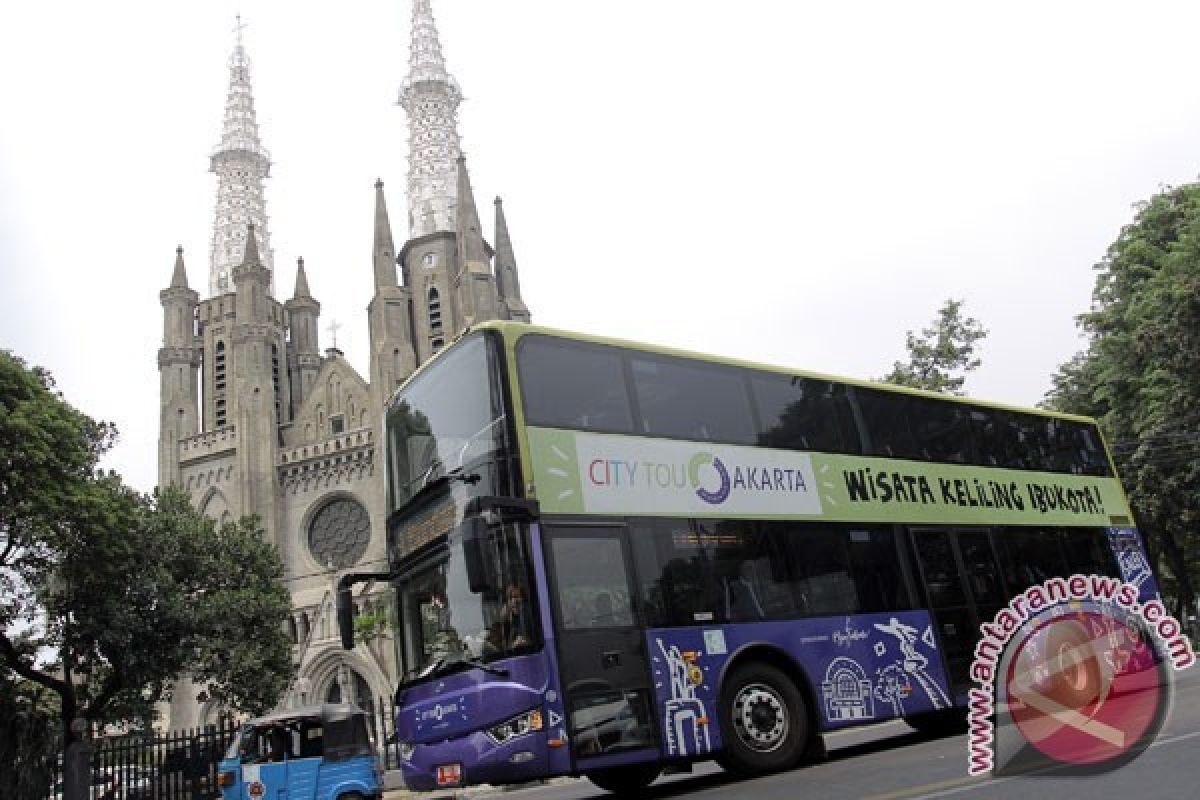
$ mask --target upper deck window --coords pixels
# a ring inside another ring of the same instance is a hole
[[[617,433],[634,433],[632,415],[620,351],[613,348],[600,347],[537,336],[527,336],[522,339],[519,350],[519,367],[526,419],[531,424],[553,427],[576,428]]]
[[[1113,474],[1094,424],[896,391],[728,365],[700,358],[686,358],[540,335],[526,335],[517,348],[526,420],[531,425],[818,452],[852,454],[927,462],[1106,476]]]
[[[762,429],[757,442],[763,446],[809,451],[858,454],[861,450],[852,409],[845,386],[834,382],[767,373],[753,373],[751,383]]]
[[[754,444],[756,439],[749,398],[741,370],[714,364],[636,354],[631,357],[631,366],[641,425],[640,432],[650,436],[660,436],[693,440]]]
[[[389,488],[390,508],[395,509],[432,482],[461,469],[464,478],[479,475],[467,482],[481,494],[496,494],[499,489],[496,483],[505,447],[506,426],[495,362],[489,353],[489,342],[483,335],[466,340],[431,366],[402,391],[388,410],[387,428],[389,440]]]

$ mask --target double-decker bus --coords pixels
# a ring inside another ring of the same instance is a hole
[[[394,395],[386,411],[387,534],[402,678],[395,697],[403,778],[417,789],[584,774],[605,790],[634,791],[667,769],[709,759],[746,774],[789,768],[817,750],[822,732],[900,717],[921,731],[960,722],[978,628],[1018,592],[1049,577],[1085,573],[1119,576],[1140,586],[1143,601],[1157,593],[1140,540],[1097,426],[1090,420],[510,323],[490,322],[475,327],[415,373]],[[349,587],[368,576],[348,574],[340,581],[339,618],[349,647]]]

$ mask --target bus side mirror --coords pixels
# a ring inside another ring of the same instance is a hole
[[[485,550],[488,534],[488,525],[480,515],[464,520],[462,542],[469,590],[474,593],[482,593],[490,589],[488,571],[486,567]]]
[[[352,650],[354,646],[354,615],[351,588],[339,586],[335,598],[337,623],[342,647],[347,650]]]

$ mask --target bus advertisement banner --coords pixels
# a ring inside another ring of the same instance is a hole
[[[940,524],[1072,525],[1087,526],[1132,525],[1131,516],[1118,482],[1112,478],[852,456],[571,431],[530,426],[527,430],[539,504],[545,513],[656,515],[726,518],[817,518],[853,522],[896,522]]]

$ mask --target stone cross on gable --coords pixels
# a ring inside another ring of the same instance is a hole
[[[337,349],[337,332],[343,325],[335,320],[332,320],[328,326],[327,329],[330,333],[332,337],[332,346]]]

